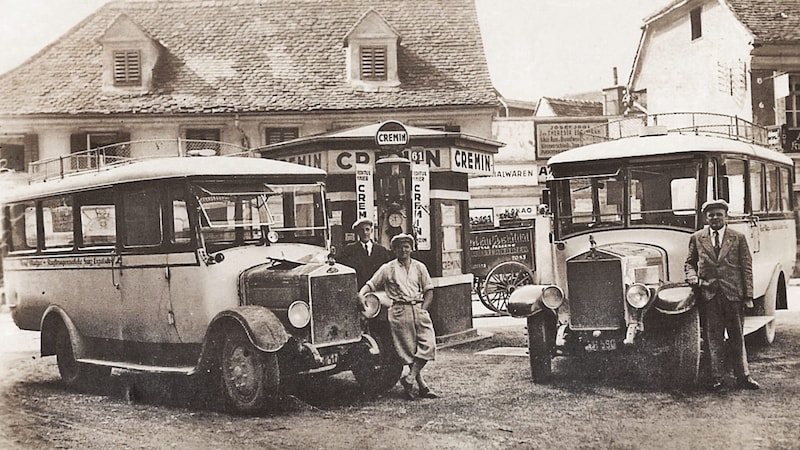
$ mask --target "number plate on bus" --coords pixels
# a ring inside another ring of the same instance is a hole
[[[338,353],[330,353],[332,354],[323,355],[322,358],[323,362],[323,366],[334,365],[338,363],[338,359],[339,357]]]
[[[590,340],[585,347],[587,352],[597,352],[612,351],[617,349],[617,341],[614,339],[606,339],[604,340]]]

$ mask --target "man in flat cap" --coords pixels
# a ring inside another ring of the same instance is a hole
[[[357,277],[358,286],[363,286],[370,278],[380,266],[392,259],[390,252],[384,247],[378,244],[372,240],[372,236],[374,225],[373,221],[368,218],[362,218],[353,223],[352,228],[357,237],[356,242],[347,245],[337,259],[340,262],[355,269]]]
[[[750,376],[743,332],[744,306],[752,307],[753,293],[752,258],[745,236],[737,231],[727,227],[728,205],[725,200],[710,200],[701,206],[708,226],[692,234],[689,243],[689,250],[685,265],[686,282],[700,291],[698,306],[703,325],[703,338],[707,344],[711,375],[710,386],[712,390],[722,389],[725,372],[724,356],[725,352],[724,334],[727,330],[734,372],[738,388],[757,390],[760,385]]]
[[[391,238],[391,248],[397,258],[380,267],[376,273],[365,284],[360,291],[361,297],[373,291],[383,290],[392,303],[388,311],[388,318],[396,352],[409,368],[406,374],[400,379],[406,398],[414,399],[413,382],[417,382],[419,396],[423,398],[436,398],[440,396],[432,391],[424,379],[422,372],[428,361],[435,359],[436,347],[435,333],[429,311],[433,298],[433,282],[426,267],[422,262],[411,258],[415,242],[414,237],[408,234],[402,233]]]

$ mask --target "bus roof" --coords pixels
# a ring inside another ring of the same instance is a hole
[[[143,159],[120,165],[103,167],[98,170],[86,171],[58,178],[17,187],[3,195],[3,201],[15,201],[62,193],[73,192],[131,182],[195,177],[236,176],[252,176],[301,177],[315,181],[322,181],[327,173],[321,169],[280,161],[261,158],[226,156],[208,156],[206,157],[168,157]]]
[[[789,165],[793,164],[792,159],[784,154],[764,147],[736,140],[709,136],[690,134],[662,134],[637,137],[630,137],[574,148],[555,155],[548,160],[548,165],[594,161],[610,160],[637,157],[643,157],[689,153],[729,153],[754,156],[779,163]]]

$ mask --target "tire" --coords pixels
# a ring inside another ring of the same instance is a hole
[[[58,329],[56,333],[56,356],[59,373],[65,385],[70,388],[82,390],[95,386],[100,382],[109,377],[111,372],[111,368],[104,366],[98,366],[77,362],[74,356],[72,344],[70,335],[66,327],[62,325]]]
[[[250,414],[262,411],[274,401],[278,395],[280,383],[280,372],[277,354],[264,352],[256,348],[242,329],[235,329],[225,336],[221,347],[219,377],[221,393],[225,396],[225,403],[230,411],[246,414]]]
[[[507,301],[509,297],[518,287],[533,283],[533,274],[529,268],[520,262],[508,261],[499,264],[493,267],[488,273],[482,284],[480,299],[483,304],[490,310],[501,313],[506,313]]]
[[[664,369],[665,373],[670,384],[678,386],[693,386],[697,384],[699,377],[702,341],[700,327],[699,313],[697,307],[687,312],[671,318],[674,322],[671,328],[672,336],[672,341]]]
[[[770,346],[774,342],[776,335],[776,320],[774,319],[750,335],[748,340],[757,346],[764,347]],[[776,289],[776,295],[773,302],[768,302],[768,296],[765,296],[763,309],[764,307],[763,315],[770,315],[774,317],[776,312],[776,305],[785,305],[787,300],[787,295],[785,282],[782,276],[778,282]]]
[[[550,317],[543,311],[527,318],[528,344],[528,349],[532,379],[535,383],[540,383],[548,381],[552,374],[552,349],[555,341],[554,324]]]
[[[352,370],[354,376],[367,395],[378,395],[390,390],[399,381],[404,365],[395,352],[392,338],[387,322],[386,329],[371,333],[377,344],[381,355],[375,356],[366,351],[355,364]]]

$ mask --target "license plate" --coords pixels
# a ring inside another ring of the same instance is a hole
[[[336,365],[338,362],[338,357],[339,357],[338,353],[330,353],[332,354],[327,354],[322,356],[323,364],[323,366]]]
[[[617,341],[613,339],[606,339],[604,340],[590,340],[585,347],[587,352],[597,352],[612,351],[617,349]]]

